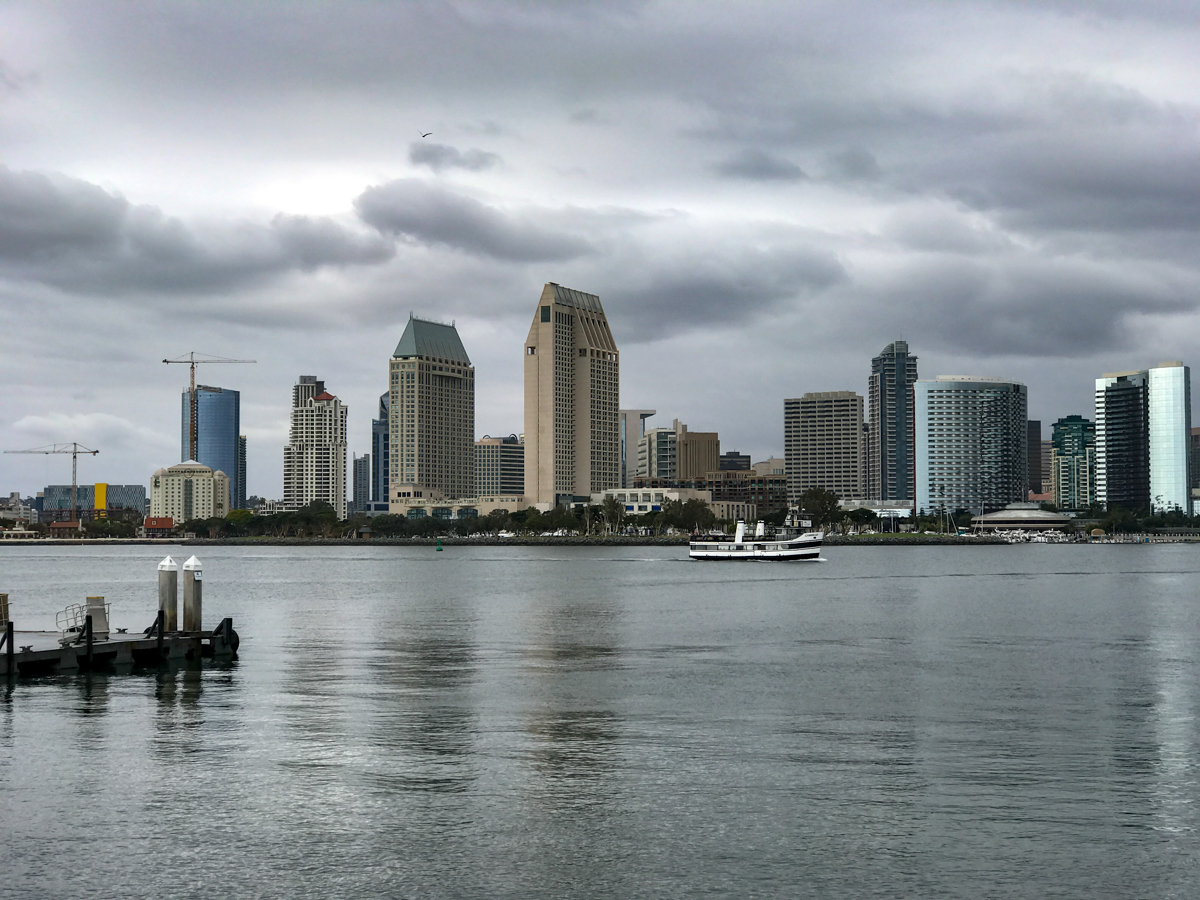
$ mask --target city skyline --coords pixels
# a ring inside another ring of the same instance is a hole
[[[968,6],[947,17],[939,4],[876,5],[719,7],[695,22],[671,5],[497,9],[485,20],[422,8],[306,5],[283,31],[269,11],[226,5],[163,7],[149,17],[99,6],[12,3],[0,8],[0,378],[22,389],[0,396],[0,447],[19,448],[72,439],[103,449],[89,476],[130,484],[176,456],[174,395],[185,379],[153,372],[157,361],[193,349],[261,360],[257,369],[220,381],[242,392],[251,493],[278,496],[283,487],[272,449],[287,442],[287,413],[275,401],[312,359],[350,408],[351,452],[371,452],[363,439],[380,390],[376,361],[388,353],[409,314],[456,322],[479,374],[477,436],[521,430],[521,369],[511,350],[525,337],[530,294],[548,279],[602,295],[622,356],[622,400],[721,431],[756,459],[783,452],[777,397],[864,388],[860,362],[897,338],[911,342],[926,373],[999,372],[1029,386],[1032,419],[1087,413],[1094,374],[1190,356],[1200,336],[1195,95],[1200,12],[1148,4],[1078,15],[1059,4]],[[53,459],[5,458],[2,474],[23,492],[64,479]]]

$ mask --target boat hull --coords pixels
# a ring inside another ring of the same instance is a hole
[[[798,561],[819,559],[823,538],[823,532],[808,533],[789,540],[774,540],[762,538],[739,542],[729,539],[722,541],[692,541],[689,546],[690,559],[705,560],[757,560]]]

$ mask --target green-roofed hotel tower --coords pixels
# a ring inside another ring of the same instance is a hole
[[[474,491],[473,445],[474,441],[474,369],[454,326],[411,317],[390,361],[389,452],[389,500],[394,500],[398,487],[440,490],[446,498],[470,497]]]

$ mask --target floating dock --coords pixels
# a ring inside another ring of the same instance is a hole
[[[85,605],[71,605],[57,615],[57,631],[18,631],[9,615],[8,595],[0,592],[0,676],[44,675],[81,670],[131,671],[134,667],[159,666],[175,662],[205,658],[235,659],[240,641],[230,617],[225,618],[212,630],[202,630],[202,565],[194,556],[183,565],[183,628],[178,628],[178,565],[169,555],[158,565],[159,585],[159,607],[154,623],[142,632],[128,633],[127,629],[109,630],[109,605],[102,596],[88,597]]]

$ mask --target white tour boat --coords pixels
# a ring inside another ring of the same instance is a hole
[[[766,538],[764,522],[758,521],[754,539],[747,540],[745,534],[745,522],[738,521],[735,535],[732,539],[725,535],[711,535],[698,538],[690,542],[689,556],[693,559],[747,560],[751,559],[774,560],[795,560],[818,559],[823,541],[823,532],[819,531],[805,533],[793,538]]]

